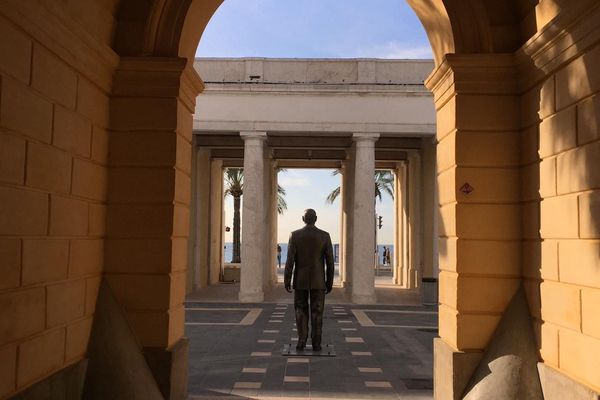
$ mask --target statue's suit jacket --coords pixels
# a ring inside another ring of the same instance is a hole
[[[332,245],[329,233],[319,229],[312,225],[307,225],[303,228],[295,231],[291,233],[288,245],[284,279],[286,286],[290,285],[293,276],[293,288],[302,290],[317,289],[331,289],[333,283],[334,271],[334,262]]]

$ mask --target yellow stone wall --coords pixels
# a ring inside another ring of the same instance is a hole
[[[523,167],[522,181],[523,211],[523,271],[540,347],[541,358],[546,364],[595,389],[600,391],[600,252],[600,62],[600,35],[597,29],[595,35],[587,35],[587,48],[552,72],[542,84],[523,96],[523,100],[538,103],[539,124],[534,118],[524,118],[522,155]],[[588,17],[590,23],[600,21],[600,14],[597,10]]]
[[[117,57],[108,46],[112,36],[116,2],[78,1],[57,2],[45,1],[3,1],[0,5],[0,398],[22,389],[83,358],[86,352],[103,262],[107,180],[106,166],[109,117],[109,91]]]

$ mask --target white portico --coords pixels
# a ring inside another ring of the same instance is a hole
[[[222,168],[244,167],[241,277],[239,299],[245,302],[263,301],[264,289],[276,283],[271,261],[276,244],[276,168],[337,168],[342,174],[342,222],[340,273],[343,286],[351,293],[353,302],[364,304],[375,303],[374,279],[375,249],[374,219],[375,213],[373,176],[376,169],[394,170],[396,178],[396,198],[394,283],[408,289],[419,287],[422,278],[437,278],[437,270],[434,241],[435,157],[434,149],[435,115],[432,97],[422,84],[433,68],[432,61],[375,60],[228,59],[197,59],[195,66],[206,84],[206,90],[197,100],[194,122],[194,194],[190,256],[194,267],[189,273],[190,291],[219,281],[219,272],[213,260],[223,263]],[[197,171],[213,171],[209,176]],[[220,188],[221,192],[218,196],[211,192]]]

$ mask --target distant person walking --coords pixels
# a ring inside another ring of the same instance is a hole
[[[388,254],[389,251],[386,246],[383,247],[382,264],[386,266]]]
[[[277,245],[277,254],[278,268],[281,268],[281,257],[282,249],[280,245],[278,243]]]
[[[389,249],[387,249],[386,262],[389,267],[391,264],[391,249],[387,248]]]

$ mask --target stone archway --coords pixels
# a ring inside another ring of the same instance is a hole
[[[490,1],[429,0],[425,2],[408,0],[427,30],[438,67],[426,84],[435,95],[438,118],[438,181],[440,192],[441,251],[440,314],[440,339],[436,346],[436,397],[451,398],[462,394],[470,373],[460,376],[457,371],[473,371],[489,341],[506,306],[522,282],[528,290],[533,315],[543,320],[539,312],[539,279],[528,279],[524,271],[531,267],[521,257],[527,237],[523,232],[534,211],[528,201],[522,197],[522,181],[530,166],[520,159],[524,130],[531,130],[524,120],[539,121],[535,98],[543,103],[547,94],[544,88],[551,70],[539,70],[525,43],[549,21],[561,13],[561,5],[555,1],[501,3]],[[191,58],[206,24],[220,4],[219,0],[209,2],[173,0],[155,2],[139,20],[123,20],[119,26],[119,32],[129,32],[132,27],[138,28],[139,41],[133,44],[117,33],[116,47],[123,56],[144,58],[150,56],[173,57],[173,60]],[[173,130],[189,130],[189,115],[180,107]],[[178,94],[184,93],[190,86],[181,80]],[[467,184],[475,189],[472,194],[459,190]],[[490,262],[488,254],[495,254],[495,259]],[[536,84],[526,81],[530,75]],[[501,183],[491,188],[491,182]]]
[[[0,353],[4,360],[0,383],[1,396],[14,394],[63,371],[71,371],[83,361],[101,274],[106,278],[124,308],[138,340],[156,362],[155,375],[170,395],[174,368],[185,364],[185,351],[173,354],[183,335],[183,322],[192,105],[202,85],[188,60],[220,0],[137,0],[118,2],[24,2],[8,0],[0,4],[1,22],[0,49],[13,57],[1,57],[2,92],[0,123],[7,156],[2,158],[0,226],[10,277],[0,293],[2,304],[12,311],[0,319]],[[428,33],[438,68],[427,83],[435,95],[438,118],[438,156],[441,234],[440,340],[436,346],[436,398],[458,398],[497,325],[510,298],[520,284],[526,287],[540,354],[543,387],[556,387],[584,393],[600,390],[597,372],[600,358],[600,332],[596,318],[599,293],[598,155],[600,6],[594,0],[516,0],[508,3],[489,0],[410,0]],[[68,128],[76,126],[84,139],[83,146]],[[67,212],[66,224],[56,224],[59,213]],[[460,190],[466,182],[475,189],[470,195]],[[34,362],[43,351],[43,363]],[[104,232],[105,201],[108,213]]]

